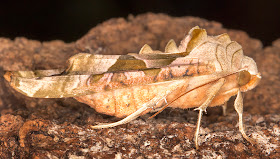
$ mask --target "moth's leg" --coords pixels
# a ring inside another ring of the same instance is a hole
[[[239,118],[239,130],[244,138],[252,144],[256,144],[256,142],[252,139],[247,136],[244,130],[243,123],[243,100],[242,95],[240,90],[239,90],[236,98],[234,104],[235,109],[238,114]]]
[[[207,98],[205,102],[199,107],[194,110],[199,110],[197,125],[195,135],[195,141],[196,149],[199,149],[198,142],[198,137],[201,123],[201,119],[202,117],[203,111],[206,112],[206,109],[213,99],[223,85],[225,81],[225,80],[226,79],[222,78],[220,79],[215,83],[211,86],[207,92]]]
[[[226,116],[227,104],[227,102],[222,105],[223,115]]]
[[[148,102],[144,104],[143,105],[143,106],[133,113],[125,118],[119,121],[113,123],[97,125],[93,126],[90,127],[94,129],[99,129],[113,127],[120,125],[125,124],[139,117],[142,113],[148,109],[153,109],[156,103],[158,103],[160,100],[165,99],[166,96],[162,97],[162,95],[155,97],[151,100]]]

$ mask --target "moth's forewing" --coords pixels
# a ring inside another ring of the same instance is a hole
[[[185,53],[173,53],[168,54],[164,53],[150,54],[141,54],[131,53],[127,55],[100,55],[84,53],[80,53],[73,56],[68,60],[68,67],[64,73],[68,75],[76,74],[74,75],[81,74],[100,74],[108,72],[126,71],[135,70],[141,70],[151,68],[157,68],[164,67],[171,64],[175,59],[180,58],[187,56]],[[189,63],[178,63],[175,65],[184,65]]]
[[[30,97],[43,98],[53,98],[72,97],[88,95],[95,93],[134,86],[145,85],[160,82],[173,80],[187,76],[189,77],[207,74],[214,72],[213,66],[209,64],[199,63],[193,59],[185,57],[183,53],[177,53],[173,54],[155,54],[127,55],[99,55],[79,54],[70,58],[68,68],[64,71],[58,70],[32,71],[26,71],[10,72],[5,75],[8,80],[13,87],[20,92]],[[107,67],[102,69],[100,67],[106,64]]]

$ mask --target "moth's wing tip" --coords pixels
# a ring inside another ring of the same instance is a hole
[[[11,71],[6,71],[4,75],[5,80],[8,80],[6,81],[11,82],[13,74]]]

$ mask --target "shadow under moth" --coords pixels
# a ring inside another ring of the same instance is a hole
[[[65,69],[6,72],[4,76],[13,88],[25,95],[30,97],[41,98],[54,98],[73,97],[80,102],[88,104],[98,112],[109,115],[118,117],[123,119],[117,122],[106,124],[91,126],[94,129],[113,127],[118,125],[127,123],[140,116],[154,110],[159,110],[154,116],[167,107],[180,108],[184,109],[191,108],[195,108],[199,111],[195,137],[194,137],[197,150],[198,148],[198,138],[202,115],[208,107],[218,106],[222,105],[225,111],[227,101],[232,96],[237,95],[234,104],[235,109],[239,116],[239,129],[245,139],[251,143],[255,143],[255,141],[246,135],[243,126],[242,113],[243,115],[243,99],[241,93],[253,89],[257,85],[261,78],[256,65],[253,59],[244,55],[242,48],[237,42],[231,40],[227,33],[216,36],[208,36],[205,30],[198,27],[193,27],[177,48],[174,40],[170,40],[166,46],[164,52],[156,50],[152,50],[150,46],[144,44],[139,53],[130,53],[126,55],[105,55],[84,53],[80,53],[73,56],[68,60],[69,66]]]

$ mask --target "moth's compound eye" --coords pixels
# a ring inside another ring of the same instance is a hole
[[[243,86],[250,82],[251,78],[251,74],[247,71],[244,70],[244,71],[239,72],[238,78],[238,82],[239,86]]]

